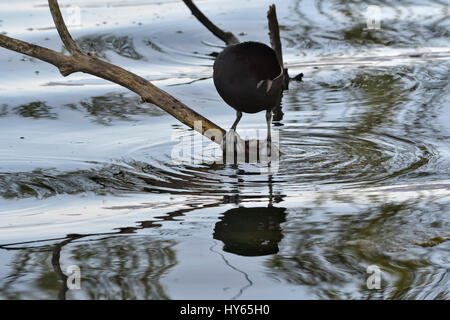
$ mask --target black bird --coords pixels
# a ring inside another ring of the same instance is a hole
[[[214,69],[213,77],[215,86],[219,94],[223,100],[237,111],[237,117],[231,128],[235,132],[238,123],[242,116],[242,112],[251,113],[255,113],[266,110],[266,117],[268,133],[267,139],[269,147],[271,141],[270,126],[272,110],[276,105],[283,89],[284,80],[282,67],[280,65],[274,50],[266,45],[258,42],[245,42],[226,47],[216,58],[213,69]]]

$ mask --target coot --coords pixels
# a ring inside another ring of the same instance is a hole
[[[216,58],[213,69],[214,69],[213,77],[215,86],[219,94],[227,104],[234,108],[237,112],[237,117],[231,128],[234,134],[237,125],[242,116],[242,112],[251,113],[255,113],[266,110],[266,117],[268,133],[267,140],[269,146],[271,141],[270,126],[272,113],[272,109],[276,106],[283,89],[283,70],[278,61],[275,51],[267,45],[257,42],[245,42],[226,47]]]

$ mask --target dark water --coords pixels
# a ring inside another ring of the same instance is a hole
[[[274,117],[273,127],[283,153],[276,173],[263,173],[263,165],[244,164],[234,165],[200,162],[195,154],[181,163],[172,156],[182,142],[210,152],[216,147],[154,106],[140,103],[138,97],[117,86],[82,73],[63,78],[53,66],[0,48],[0,299],[180,299],[449,299],[450,199],[450,58],[449,1],[371,1],[381,8],[381,30],[367,30],[365,16],[367,5],[356,1],[276,1],[285,58],[291,76],[304,72],[304,82],[291,82]],[[235,114],[219,97],[211,80],[213,57],[224,45],[195,20],[181,1],[61,1],[65,17],[75,12],[68,5],[79,6],[81,20],[71,19],[68,27],[82,48],[145,77],[225,129],[231,127]],[[45,1],[0,1],[0,32],[62,51]],[[266,13],[270,1],[204,1],[195,1],[211,19],[240,38],[268,43]],[[265,132],[263,113],[244,116],[238,128],[243,133]],[[69,266],[75,265],[81,269],[81,290],[70,290],[64,285]],[[370,264],[381,268],[381,289],[369,289],[366,284]]]

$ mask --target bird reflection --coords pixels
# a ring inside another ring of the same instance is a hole
[[[220,240],[224,243],[223,250],[227,252],[243,256],[260,256],[274,254],[279,251],[278,245],[283,237],[281,230],[280,224],[286,221],[286,208],[282,208],[269,206],[270,207],[261,207],[249,208],[241,207],[232,209],[225,212],[215,226],[213,235],[214,239]]]

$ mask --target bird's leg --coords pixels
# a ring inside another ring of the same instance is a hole
[[[267,154],[269,158],[271,155],[271,128],[270,123],[271,125],[272,112],[271,110],[267,110],[266,112],[267,130]]]
[[[229,150],[233,150],[233,154],[234,154],[234,150],[240,154],[241,154],[246,151],[245,150],[245,143],[239,136],[236,132],[236,127],[242,116],[242,112],[241,111],[237,111],[237,116],[235,121],[230,129],[223,138],[222,143],[221,145],[223,150],[227,149],[227,146]]]
[[[236,115],[236,119],[231,128],[231,130],[237,131],[236,130],[237,124],[238,124],[242,116],[242,112],[241,111],[237,111]]]
[[[227,134],[228,137],[225,138],[228,139],[232,136],[233,142],[233,149],[239,152],[239,146],[238,148],[239,143],[238,140],[241,140],[239,136],[236,132],[236,128],[242,116],[242,112],[241,111],[237,111],[236,115],[236,119],[231,128],[230,127],[229,135]]]

